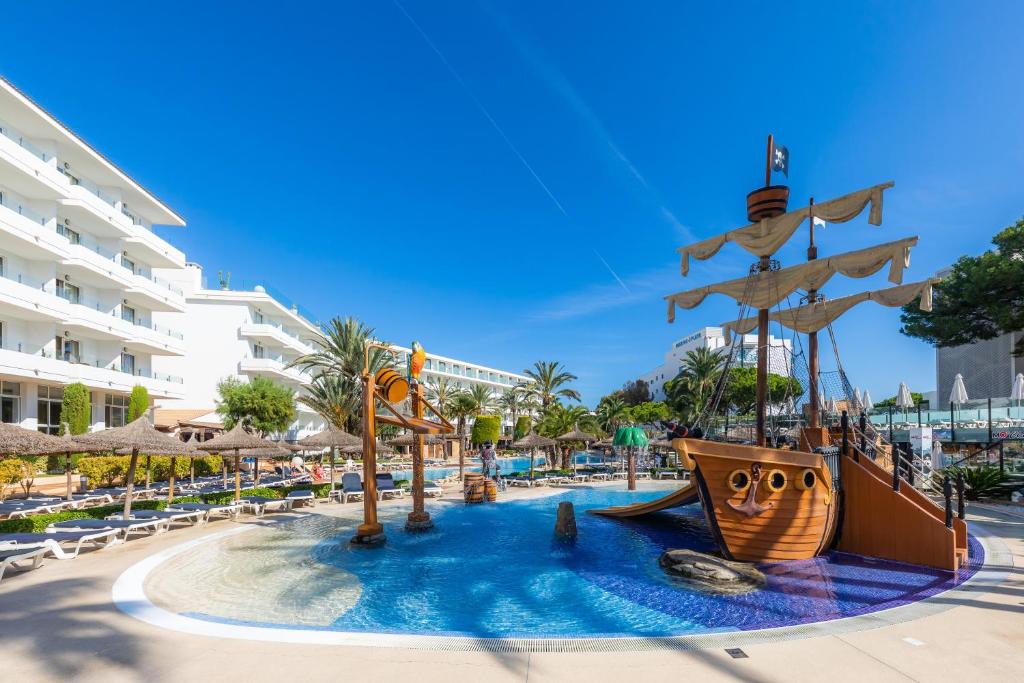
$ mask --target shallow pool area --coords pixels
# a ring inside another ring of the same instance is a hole
[[[429,532],[407,533],[402,528],[408,506],[386,506],[380,510],[389,541],[378,548],[356,548],[348,544],[356,518],[315,515],[273,524],[196,545],[159,564],[147,576],[143,587],[148,598],[167,611],[210,622],[365,633],[455,635],[482,638],[570,638],[616,636],[667,636],[753,630],[831,620],[901,606],[944,591],[968,579],[983,562],[981,546],[972,539],[970,567],[955,574],[834,552],[814,560],[760,565],[769,580],[765,589],[744,595],[718,596],[691,591],[663,574],[656,560],[667,547],[710,551],[714,547],[698,504],[636,520],[616,520],[585,514],[586,509],[653,499],[666,494],[664,486],[648,485],[635,493],[621,486],[565,490],[549,496],[473,506],[452,502],[433,502],[428,506],[437,526]],[[574,502],[580,534],[574,544],[554,540],[552,532],[557,504],[565,499]]]

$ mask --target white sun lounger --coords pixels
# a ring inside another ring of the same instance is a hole
[[[62,531],[55,531],[47,533],[28,533],[0,534],[0,546],[6,543],[12,544],[16,547],[30,547],[43,545],[52,546],[54,555],[59,559],[72,559],[78,555],[84,544],[88,543],[99,548],[115,545],[122,542],[123,530],[110,528],[98,530]]]
[[[201,511],[206,513],[205,521],[209,521],[210,517],[215,515],[222,516],[228,516],[235,520],[241,510],[241,505],[237,505],[233,503],[224,504],[184,503],[172,503],[165,509],[169,511]]]
[[[205,515],[202,511],[184,511],[166,510],[162,511],[154,510],[132,510],[129,519],[132,520],[161,520],[166,521],[169,529],[171,524],[178,523],[185,523],[193,525],[203,522]],[[119,513],[107,516],[106,520],[121,520],[124,515]]]
[[[137,519],[127,520],[102,520],[89,518],[68,520],[53,523],[47,527],[47,532],[54,530],[59,531],[76,530],[100,530],[108,528],[122,530],[126,537],[133,533],[143,533],[150,535],[166,531],[169,526],[169,521],[157,519],[149,520]]]
[[[28,548],[12,547],[4,547],[0,548],[0,579],[1,581],[5,572],[8,568],[18,571],[26,571],[38,568],[42,564],[43,558],[46,554],[52,552],[50,546],[37,546]],[[31,566],[22,566],[21,562],[31,561]]]
[[[292,510],[294,500],[288,499],[277,499],[262,497],[241,497],[240,504],[244,512],[251,512],[258,517],[262,517],[267,512],[287,512]]]

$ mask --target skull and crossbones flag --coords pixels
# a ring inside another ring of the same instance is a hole
[[[788,150],[785,146],[772,142],[772,172],[782,172],[788,179],[789,155]]]

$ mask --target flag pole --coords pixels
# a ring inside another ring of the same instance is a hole
[[[809,394],[809,401],[810,405],[808,425],[811,429],[819,428],[819,403],[817,378],[818,374],[818,346],[817,331],[808,332],[808,346]],[[814,232],[815,228],[813,211],[814,205],[814,200],[811,196],[809,203],[810,235],[810,241],[807,253],[807,261],[816,260],[817,252],[814,242]],[[811,289],[808,293],[808,304],[813,304],[817,296],[817,290]]]
[[[767,142],[766,161],[765,187],[769,187],[771,183],[772,156],[773,144],[773,134],[769,134]]]

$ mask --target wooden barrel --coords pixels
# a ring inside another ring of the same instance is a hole
[[[497,498],[497,484],[493,479],[487,478],[483,481],[484,487],[484,496],[487,502],[495,502]]]
[[[758,222],[763,219],[775,217],[785,213],[788,205],[789,191],[788,186],[769,186],[757,189],[747,195],[748,219],[752,222]]]
[[[394,370],[389,368],[383,368],[376,373],[374,381],[388,401],[392,403],[398,403],[402,401],[407,397],[409,388],[407,379]]]
[[[485,492],[485,476],[481,473],[466,473],[464,476],[464,501],[467,503],[483,503]]]

